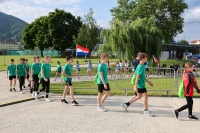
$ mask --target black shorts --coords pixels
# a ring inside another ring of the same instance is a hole
[[[149,68],[146,68],[146,71],[149,71]]]
[[[9,80],[17,79],[16,78],[16,76],[9,76]]]
[[[55,72],[61,73],[61,71],[57,71]]]
[[[98,92],[103,93],[103,90],[107,91],[111,91],[110,90],[109,84],[107,84],[108,89],[106,89],[104,88],[104,84],[98,84]]]
[[[29,79],[29,75],[28,73],[26,78]]]
[[[33,79],[32,80],[36,82],[38,82],[39,78],[38,75],[33,75]]]
[[[138,93],[141,93],[139,94],[143,93],[147,93],[147,92],[146,88],[143,88],[139,89],[138,87]]]
[[[112,69],[108,68],[109,71]]]
[[[65,81],[67,87],[68,86],[72,86],[72,82],[70,81]]]

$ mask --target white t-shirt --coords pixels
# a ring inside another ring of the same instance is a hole
[[[129,63],[125,63],[125,67],[128,67],[129,65]]]

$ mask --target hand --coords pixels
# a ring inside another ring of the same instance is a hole
[[[136,85],[134,85],[134,92],[138,93],[138,89]]]
[[[153,83],[149,82],[149,85],[152,86],[153,86]]]
[[[108,87],[107,84],[104,84],[104,87],[107,91]]]
[[[45,78],[45,80],[44,78],[45,82],[48,82],[48,79]]]
[[[8,78],[8,76],[5,77]]]
[[[72,76],[68,76],[68,78],[72,78]]]

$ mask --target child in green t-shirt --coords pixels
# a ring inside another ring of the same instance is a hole
[[[41,69],[41,76],[42,74],[41,80],[42,84],[42,88],[38,93],[38,94],[46,89],[46,96],[45,101],[50,102],[51,100],[49,98],[50,81],[50,77],[51,65],[49,64],[51,57],[49,56],[45,56],[45,62],[42,64]]]
[[[60,66],[60,61],[57,61],[57,65],[56,74],[54,81],[56,82],[56,80],[58,76],[58,74],[61,74],[62,68],[61,64]]]
[[[9,75],[10,87],[10,93],[12,90],[16,92],[15,88],[16,82],[16,65],[14,65],[14,59],[11,59],[10,61],[10,65],[7,66],[7,77],[6,75],[7,79]],[[12,85],[12,80],[14,82]]]
[[[144,99],[143,106],[144,104],[144,115],[150,116],[154,116],[154,115],[148,108],[148,96],[145,84],[145,81],[147,81],[151,87],[152,86],[154,85],[148,80],[146,78],[145,74],[146,74],[145,70],[145,66],[144,63],[147,62],[148,58],[147,54],[143,53],[139,53],[138,57],[140,61],[140,63],[137,67],[135,73],[137,74],[136,77],[135,81],[134,90],[137,95],[137,96],[132,98],[129,102],[125,103],[122,104],[123,109],[126,111],[127,111],[127,107],[132,103],[142,98],[141,97],[145,98]]]
[[[72,76],[73,66],[72,64],[73,60],[72,56],[68,56],[66,57],[67,63],[64,67],[63,72],[62,71],[63,78],[66,84],[64,90],[63,95],[61,101],[62,102],[66,103],[67,105],[68,103],[65,99],[68,89],[70,88],[70,93],[72,101],[72,105],[76,106],[77,105],[79,104],[75,101],[74,96],[74,89],[72,85]]]
[[[108,82],[107,75],[108,69],[107,65],[109,57],[109,55],[107,54],[102,54],[101,57],[102,63],[98,65],[98,76],[97,80],[98,88],[97,105],[98,103],[97,111],[101,111],[105,112],[106,110],[103,105],[103,104],[106,99],[110,94],[111,92],[110,93],[110,88]],[[102,96],[103,90],[107,91],[106,92],[106,94],[104,94],[103,98]]]
[[[23,63],[23,58],[20,58],[19,63],[20,64],[16,65],[16,77],[17,77],[19,81],[19,85],[21,94],[23,94],[23,92],[22,87],[24,83],[24,79],[26,78],[26,73],[27,75],[25,65]]]

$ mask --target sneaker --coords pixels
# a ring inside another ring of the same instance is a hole
[[[192,115],[187,117],[189,118],[188,119],[194,120],[198,120],[198,118],[196,116]]]
[[[50,102],[51,100],[49,98],[45,98],[45,100],[46,102]]]
[[[16,92],[16,89],[14,87],[13,90],[14,91]]]
[[[28,87],[30,87],[30,84],[28,84]]]
[[[30,91],[31,95],[33,93],[33,89],[31,87]]]
[[[104,105],[102,103],[101,107],[104,109],[105,109]]]
[[[144,115],[146,115],[152,117],[155,115],[149,110],[145,110],[147,111],[144,111]]]
[[[106,111],[103,107],[102,109],[102,106],[98,106],[97,109],[97,111],[105,112]]]
[[[75,100],[73,102],[72,100],[72,105],[75,106],[79,105],[78,104]]]
[[[62,104],[63,102],[67,104],[69,103],[64,99],[61,99]]]
[[[34,97],[36,98],[34,99],[38,99],[38,95],[36,93]]]
[[[12,92],[12,88],[8,91]]]
[[[35,92],[33,90],[32,95],[33,98],[35,96]]]
[[[124,103],[122,104],[121,105],[124,111],[128,112],[127,109],[128,106]]]
[[[176,119],[178,119],[179,113],[175,110],[173,110],[174,115]]]
[[[25,93],[21,90],[20,93],[23,94]]]

